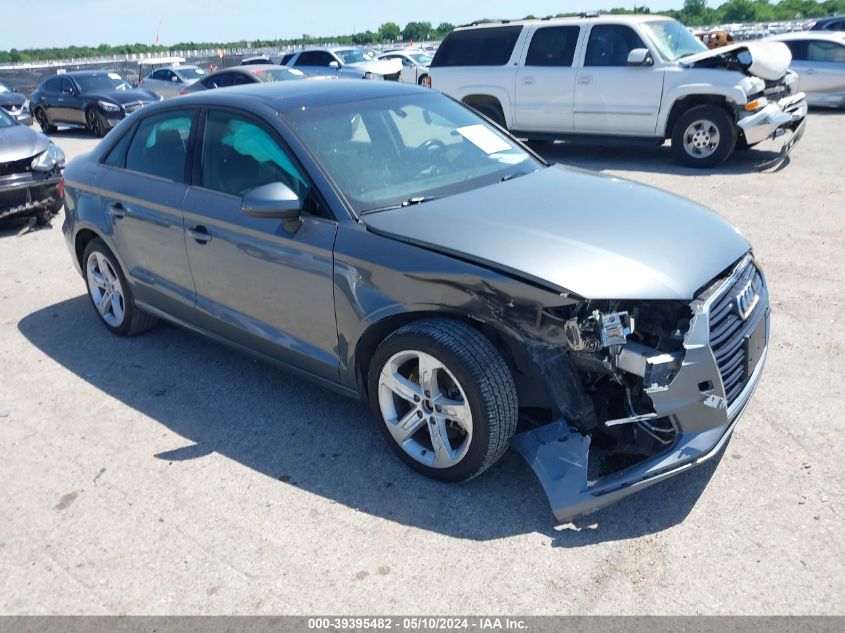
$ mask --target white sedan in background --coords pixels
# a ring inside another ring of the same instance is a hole
[[[151,90],[165,98],[178,96],[184,90],[206,76],[206,72],[194,65],[175,65],[159,68],[141,80],[140,85],[147,90]]]
[[[427,85],[429,73],[429,68],[432,58],[429,54],[420,49],[403,49],[401,50],[389,51],[379,56],[379,59],[386,60],[400,60],[402,63],[402,69],[400,73],[400,82]]]
[[[845,32],[806,31],[782,34],[767,39],[786,43],[792,54],[791,68],[799,75],[797,90],[806,93],[807,103],[812,106],[824,106],[841,107],[845,106]]]

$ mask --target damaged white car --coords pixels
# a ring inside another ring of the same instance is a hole
[[[786,45],[774,42],[747,42],[710,50],[677,21],[658,16],[606,15],[593,17],[479,23],[456,29],[442,42],[430,66],[431,86],[464,102],[517,136],[535,140],[568,139],[592,139],[606,144],[608,138],[671,140],[673,154],[681,162],[692,167],[713,167],[724,161],[737,149],[747,148],[770,138],[787,135],[777,158],[760,166],[767,167],[781,161],[802,136],[808,107],[804,95],[795,91],[796,74],[788,69],[792,58]]]

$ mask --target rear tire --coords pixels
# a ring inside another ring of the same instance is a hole
[[[507,127],[503,111],[502,111],[501,107],[496,104],[483,104],[470,106],[503,129],[507,130]]]
[[[468,480],[482,473],[504,454],[516,429],[518,410],[516,387],[507,365],[490,340],[473,328],[461,322],[444,319],[427,319],[407,324],[390,335],[381,343],[371,361],[368,374],[368,390],[371,409],[381,432],[390,446],[405,463],[424,475],[441,481],[454,482]]]
[[[131,336],[152,328],[159,320],[135,307],[134,297],[126,278],[116,258],[101,239],[95,237],[86,246],[82,260],[82,267],[88,289],[88,295],[101,322],[114,334],[120,336]]]
[[[698,168],[712,168],[724,162],[734,151],[737,141],[737,133],[735,124],[728,112],[719,106],[711,105],[700,105],[691,108],[679,116],[673,128],[671,140],[671,150],[678,161],[687,166]]]
[[[57,130],[56,126],[50,124],[49,119],[46,112],[43,108],[37,108],[35,112],[35,119],[39,125],[43,133],[47,134],[50,133],[55,133]]]

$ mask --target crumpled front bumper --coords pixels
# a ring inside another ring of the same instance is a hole
[[[0,220],[16,216],[22,216],[31,215],[46,208],[54,207],[57,211],[61,204],[58,188],[61,177],[61,170],[54,170],[48,173],[34,172],[29,172],[0,177]]]
[[[564,522],[583,516],[636,492],[687,470],[717,455],[725,445],[758,384],[765,364],[770,311],[764,279],[756,306],[741,327],[739,344],[744,346],[749,338],[759,335],[755,340],[762,346],[740,392],[729,402],[716,356],[710,344],[710,309],[716,300],[725,298],[752,260],[747,256],[709,299],[692,303],[693,317],[685,341],[685,357],[679,372],[667,387],[647,389],[658,415],[672,418],[678,430],[676,441],[666,451],[628,468],[593,481],[588,480],[590,438],[572,430],[563,419],[513,437],[512,445],[529,463],[543,486],[557,521]]]
[[[782,161],[797,143],[803,135],[808,109],[808,105],[804,92],[780,99],[777,103],[771,102],[759,111],[739,119],[736,124],[743,132],[746,142],[751,145],[776,137],[790,131],[792,135],[784,144],[777,158],[762,165],[761,169],[767,168]]]

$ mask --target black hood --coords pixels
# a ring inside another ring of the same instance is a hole
[[[151,92],[143,89],[133,89],[129,90],[122,90],[102,91],[86,94],[86,97],[94,99],[107,101],[123,105],[140,102],[151,102],[159,100],[158,96]]]
[[[21,106],[25,103],[26,99],[22,94],[15,92],[8,92],[0,93],[0,107],[9,106]]]

